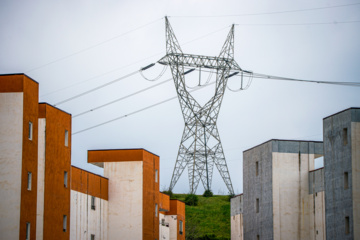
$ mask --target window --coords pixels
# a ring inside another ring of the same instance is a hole
[[[93,196],[91,196],[91,209],[94,210],[95,210],[95,197]]]
[[[180,219],[179,224],[179,233],[182,234],[183,234],[183,223]]]
[[[257,197],[256,202],[256,213],[259,213],[259,200]]]
[[[27,222],[26,225],[26,240],[30,240],[30,222]]]
[[[259,168],[259,165],[257,160],[256,165],[256,176],[258,176],[259,170],[258,172]]]
[[[65,215],[63,215],[63,232],[66,232],[67,230],[67,216]]]
[[[348,189],[349,187],[349,181],[348,172],[344,172],[344,189]]]
[[[158,204],[155,204],[155,217],[158,217]]]
[[[93,234],[91,234],[91,240],[95,240],[95,235]]]
[[[66,171],[64,171],[64,187],[67,188],[68,186],[68,172]]]
[[[29,127],[28,132],[29,130],[28,135],[28,139],[31,140],[32,140],[33,136],[33,123],[31,122],[29,122]]]
[[[27,190],[29,190],[30,192],[32,185],[32,173],[30,172],[28,172],[27,185]]]
[[[65,145],[67,148],[68,144],[68,130],[65,130]]]
[[[344,128],[343,131],[343,145],[347,145],[348,143],[348,135],[347,137],[348,133],[347,128]]]
[[[156,168],[155,173],[155,181],[157,184],[158,180],[158,170]]]
[[[346,235],[350,233],[349,218],[349,216],[346,216],[345,219],[345,233]]]

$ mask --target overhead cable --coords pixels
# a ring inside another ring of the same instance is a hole
[[[108,74],[124,68],[127,67],[131,66],[138,63],[151,58],[159,55],[163,55],[165,51],[162,51],[155,54],[137,61],[131,63],[125,66],[120,67],[107,72],[103,73],[99,75],[85,80],[60,89],[54,91],[43,95],[40,97],[43,97],[72,87],[91,80]],[[229,28],[229,26],[222,28],[206,34],[199,37],[191,40],[180,45],[183,46],[189,44],[193,42],[201,39],[213,34],[221,31],[227,28]]]
[[[268,75],[256,73],[252,73],[254,74],[253,77],[256,78],[266,79],[273,80],[291,81],[304,82],[313,83],[324,84],[339,85],[355,87],[360,87],[360,82],[340,82],[326,81],[308,80],[298,79],[290,78],[275,76]]]
[[[243,70],[244,75],[243,76],[247,77],[251,77],[261,79],[275,80],[290,81],[294,81],[312,83],[324,84],[339,85],[353,87],[360,87],[360,82],[347,82],[331,81],[327,81],[309,80],[299,79],[282,77],[269,75],[257,73],[254,73],[250,71]],[[206,72],[210,72],[211,71],[203,70]]]
[[[72,135],[75,135],[79,133],[87,131],[100,126],[116,121],[121,119],[135,114],[149,109],[157,106],[175,99],[177,98],[177,96],[173,96],[175,97],[172,97],[154,104],[141,109],[135,111],[125,115],[120,116],[116,118],[110,120],[93,126],[76,132],[72,133]],[[193,92],[203,88],[198,88],[190,91],[188,92]],[[212,83],[202,86],[205,87],[213,84],[216,82],[212,82]]]
[[[119,102],[128,98],[136,95],[143,92],[147,91],[151,89],[159,86],[168,82],[172,80],[172,78],[170,78],[166,80],[159,83],[143,89],[125,96],[114,100],[99,106],[85,111],[78,114],[72,116],[72,118],[76,118],[77,117],[94,111],[102,108],[108,106],[117,102]],[[192,89],[196,89],[201,88],[201,87],[210,85],[209,82],[211,77],[210,77],[209,77],[205,84],[196,86],[191,88]],[[186,72],[192,71],[196,70],[194,69],[192,69]],[[211,70],[210,75],[211,76],[213,73]],[[189,88],[191,87],[186,86]],[[244,90],[248,89],[246,88],[247,89],[242,89]]]
[[[79,54],[87,51],[94,48],[109,42],[121,37],[138,30],[143,28],[156,22],[164,18],[160,18],[146,24],[139,26],[133,29],[126,32],[120,34],[116,36],[98,43],[68,55],[62,57],[39,66],[25,71],[25,73],[28,73],[33,71],[44,67],[49,65],[66,59]]]
[[[318,25],[330,25],[343,24],[360,23],[360,20],[355,20],[353,21],[342,21],[324,22],[318,22],[300,23],[282,23],[276,24],[268,23],[250,24],[234,24],[237,26],[299,26]]]
[[[75,99],[78,98],[87,94],[95,91],[102,88],[119,81],[131,76],[139,72],[141,70],[138,70],[131,73],[116,79],[112,81],[89,90],[82,93],[74,96],[70,98],[66,99],[55,104],[53,105],[56,106]]]
[[[326,84],[339,85],[360,87],[360,82],[339,82],[323,81],[307,80],[288,78],[266,75],[264,74],[254,73],[253,77],[256,78],[260,78],[274,80],[294,81],[303,82],[315,83]],[[126,117],[146,110],[167,102],[177,98],[177,96],[173,97],[157,103],[138,110],[130,113],[99,124],[93,126],[73,133],[72,135],[74,135],[82,132],[87,131],[92,129],[115,121]],[[193,92],[203,88],[211,85],[215,83],[215,81],[209,84],[205,85],[202,86],[196,89],[194,89],[188,92]],[[172,79],[167,79],[167,80],[158,84],[159,85],[164,83]],[[246,73],[252,73],[249,71],[243,71]],[[248,75],[251,76],[251,74]]]
[[[359,5],[360,3],[352,3],[350,4],[346,4],[331,6],[320,7],[314,8],[300,9],[292,10],[278,11],[270,12],[250,13],[239,14],[225,15],[200,15],[196,16],[196,15],[189,16],[183,15],[185,16],[171,16],[169,17],[184,18],[207,18],[226,17],[238,17],[251,16],[264,15],[281,14],[298,12],[313,11],[327,9],[343,7],[347,7],[352,6]]]
[[[107,103],[91,109],[80,113],[73,116],[73,118],[83,115],[107,106],[112,104],[123,100],[133,96],[151,89],[159,86],[163,84],[172,80],[172,78],[170,78],[166,80],[159,83],[143,89],[133,93],[117,99]]]

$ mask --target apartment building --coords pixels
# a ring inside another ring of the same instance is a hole
[[[10,75],[0,75],[0,162],[0,195],[1,199],[0,210],[0,232],[3,239],[36,239],[37,180],[38,168],[37,169],[38,153],[38,113],[39,109],[38,102],[38,83],[23,74],[14,74]]]
[[[325,198],[326,232],[328,239],[360,239],[360,108],[351,108],[327,117],[323,121],[324,145],[325,159],[324,157]]]
[[[315,158],[323,156],[323,146],[322,142],[301,141],[271,140],[267,142],[248,150],[244,151],[244,193],[243,197],[244,239],[315,239],[315,233],[313,228],[320,224],[314,221],[313,202],[309,195],[309,171],[314,170],[314,164]],[[323,227],[317,227],[317,231],[322,231]]]
[[[232,239],[360,239],[360,197],[360,123],[360,108],[350,108],[323,119],[323,136],[324,142],[302,141],[272,140],[245,151],[243,160],[244,168],[244,187],[243,200],[238,196],[231,199],[231,219]],[[324,168],[314,169],[314,162],[323,156],[324,162]],[[235,217],[243,215],[243,225]],[[237,233],[243,228],[243,235]]]
[[[0,227],[1,239],[102,239],[106,240],[119,239],[185,239],[185,206],[181,201],[170,200],[168,195],[159,192],[160,171],[159,166],[159,156],[143,149],[103,150],[92,150],[88,152],[88,162],[104,168],[104,176],[100,176],[71,165],[71,115],[46,103],[38,103],[38,83],[23,74],[0,74],[0,195],[2,200],[0,204]],[[171,222],[168,218],[176,219]],[[164,220],[160,219],[161,214]]]

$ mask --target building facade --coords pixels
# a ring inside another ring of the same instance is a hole
[[[251,149],[244,151],[244,203],[243,207],[244,229],[244,239],[315,239],[315,232],[314,228],[320,223],[315,223],[313,208],[313,202],[309,195],[309,171],[314,170],[314,164],[315,158],[323,156],[323,142],[292,141],[278,140],[271,140]],[[324,228],[318,227],[317,232]]]
[[[234,240],[242,240],[244,239],[243,228],[243,194],[239,194],[241,195],[234,196],[231,200],[231,218],[230,220],[231,224],[231,239]]]
[[[71,163],[71,115],[46,103],[40,103],[38,106],[38,157],[37,166],[38,170],[37,187],[37,218],[36,239],[52,239],[55,235],[57,239],[69,239],[70,233],[70,185]]]
[[[0,162],[0,196],[1,200],[0,209],[0,231],[2,239],[36,239],[37,180],[38,168],[37,169],[38,153],[38,113],[39,109],[38,104],[38,83],[23,74],[15,74],[11,75],[0,75]]]
[[[71,165],[71,115],[46,103],[38,103],[38,83],[23,74],[0,75],[0,198],[0,239],[88,239],[92,240],[133,239],[185,239],[185,204],[176,200],[170,200],[168,195],[159,192],[160,171],[159,166],[159,157],[143,149],[107,150],[88,151],[88,162],[104,168],[104,177],[94,174]],[[175,221],[168,220],[171,216]],[[161,220],[160,215],[166,220]]]
[[[323,119],[323,142],[276,140],[271,140],[244,152],[243,165],[244,187],[243,200],[238,196],[231,199],[231,222],[232,239],[242,239],[240,232],[243,227],[243,239],[360,239],[360,128],[360,108],[350,108]],[[324,168],[315,169],[314,162],[322,156],[324,160]],[[243,222],[236,220],[236,216],[240,217],[242,212]]]
[[[70,239],[84,240],[101,239],[108,239],[107,231],[108,221],[108,184],[109,180],[106,178],[92,173],[76,167],[72,166],[71,171],[71,200],[70,204],[71,208],[70,215]]]
[[[329,239],[360,239],[360,108],[351,108],[328,117],[324,118],[323,123],[325,159],[324,161],[325,177],[326,233]]]

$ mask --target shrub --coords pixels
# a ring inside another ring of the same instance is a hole
[[[212,197],[213,195],[212,191],[210,190],[205,190],[204,194],[202,195],[205,197]]]
[[[197,206],[198,204],[198,196],[194,194],[188,194],[185,199],[185,201],[184,201],[186,205],[193,206]]]
[[[170,199],[174,199],[174,195],[172,191],[170,190],[166,190],[168,191],[163,191],[163,193],[169,195]]]

